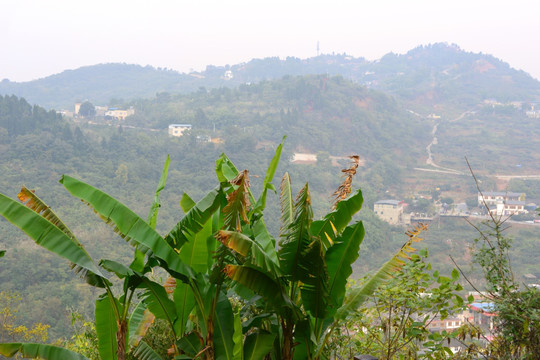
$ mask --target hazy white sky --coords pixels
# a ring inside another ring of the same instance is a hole
[[[403,53],[417,46],[437,42],[455,43],[467,51],[489,53],[509,63],[512,67],[523,70],[540,80],[540,1],[536,0],[466,0],[441,1],[437,0],[394,0],[316,1],[274,0],[270,1],[244,0],[215,1],[205,0],[91,0],[0,0],[0,80],[25,81],[43,77],[66,70],[99,63],[120,62],[171,68],[179,71],[202,70],[209,64],[217,65],[234,64],[268,56],[293,56],[303,58],[315,56],[317,40],[322,53],[345,53],[358,57],[362,56],[374,60],[389,52]]]

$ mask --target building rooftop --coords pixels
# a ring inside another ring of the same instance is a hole
[[[375,202],[375,204],[380,205],[392,205],[396,206],[399,205],[400,201],[396,200],[392,200],[388,199],[389,200],[380,200]]]
[[[521,205],[525,206],[527,203],[523,201],[515,201],[509,200],[504,203],[507,205]]]
[[[489,302],[476,302],[469,305],[468,305],[471,310],[484,313],[489,316],[494,315],[494,311],[495,309],[493,303]]]
[[[192,125],[190,124],[171,124],[170,123],[169,128],[180,127],[192,127]]]
[[[507,192],[483,192],[483,195],[486,196],[503,196],[516,197],[520,197],[522,194],[523,193]]]

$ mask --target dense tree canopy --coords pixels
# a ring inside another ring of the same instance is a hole
[[[86,117],[93,117],[95,114],[95,108],[93,104],[88,101],[84,101],[80,106],[78,114],[81,116]]]

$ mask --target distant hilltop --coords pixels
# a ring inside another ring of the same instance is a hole
[[[526,101],[537,101],[540,97],[540,83],[525,72],[513,69],[506,63],[490,55],[466,52],[455,45],[438,43],[430,45],[417,47],[404,54],[389,53],[374,62],[344,54],[325,54],[306,59],[291,57],[282,60],[277,57],[254,59],[246,63],[222,66],[207,66],[203,72],[182,73],[172,70],[139,65],[115,63],[87,66],[32,81],[19,83],[6,80],[0,81],[0,94],[5,95],[13,94],[50,109],[65,109],[85,99],[105,104],[118,99],[128,101],[138,98],[154,97],[158,93],[187,93],[222,87],[232,87],[290,76],[299,76],[311,74],[325,74],[344,77],[360,85],[384,91],[408,101],[420,103],[429,106],[442,102],[452,102],[467,106],[488,99],[506,102],[515,100]]]

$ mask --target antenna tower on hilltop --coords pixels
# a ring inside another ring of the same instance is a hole
[[[317,56],[319,56],[319,41],[317,41]]]

